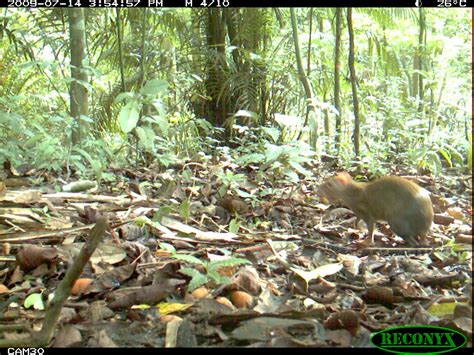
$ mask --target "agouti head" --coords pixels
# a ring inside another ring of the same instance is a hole
[[[352,210],[358,218],[364,220],[369,230],[369,237],[373,240],[373,233],[376,221],[384,221],[388,222],[392,230],[412,246],[417,244],[416,237],[424,240],[431,227],[434,215],[429,192],[412,182],[402,178],[394,176],[384,177],[369,183],[355,182],[348,173],[342,172],[327,180],[319,187],[318,194],[323,202],[328,201],[332,203],[339,202]]]
[[[348,183],[352,181],[352,177],[346,172],[340,172],[334,177],[325,180],[323,184],[319,188],[317,193],[321,200],[325,203],[333,203],[342,202],[340,197],[344,195],[344,191]]]

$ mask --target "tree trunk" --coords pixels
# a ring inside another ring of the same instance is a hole
[[[357,93],[357,80],[355,70],[355,64],[354,53],[355,49],[354,40],[354,36],[352,22],[352,9],[348,7],[347,13],[347,17],[349,37],[349,59],[350,77],[353,97],[354,115],[354,128],[353,137],[355,156],[358,157],[360,150],[360,126],[359,105]]]
[[[89,126],[87,122],[81,119],[81,115],[88,115],[88,95],[87,88],[80,82],[87,83],[88,77],[82,62],[86,57],[86,35],[84,9],[68,9],[69,34],[70,38],[71,76],[72,79],[70,87],[70,106],[71,116],[75,119],[76,123],[73,128],[72,135],[72,144],[74,145],[80,142],[86,135],[89,130]]]
[[[422,60],[424,51],[424,45],[426,42],[426,27],[425,16],[423,8],[419,8],[419,36],[417,53],[418,65],[418,69],[419,71],[423,70],[423,64]],[[424,95],[423,80],[423,76],[418,72],[418,90],[419,102],[418,111],[422,116],[423,112],[423,103]]]
[[[341,139],[341,117],[340,94],[340,52],[341,44],[342,12],[342,8],[336,8],[336,39],[335,48],[334,85],[334,104],[336,111],[337,109],[335,124],[335,135],[336,133],[335,142],[335,147],[337,152],[339,152],[340,143]]]
[[[207,95],[211,98],[209,102],[207,111],[212,123],[219,127],[223,127],[228,114],[227,96],[230,90],[226,87],[227,65],[225,51],[225,42],[226,28],[222,10],[214,8],[208,8],[207,36],[207,44],[209,53],[207,66],[208,70],[206,85]],[[226,127],[226,135],[228,138],[230,131],[230,127]]]
[[[294,8],[290,8],[291,20],[293,36],[295,51],[295,55],[298,69],[298,73],[304,89],[307,101],[309,101],[307,108],[307,110],[312,110],[316,117],[315,103],[313,91],[310,83],[306,75],[303,67],[303,63],[300,50],[298,38],[298,33],[296,17]],[[315,129],[317,132],[317,124],[315,120]],[[299,133],[298,139],[300,138],[301,132]],[[307,123],[305,121],[305,126]]]

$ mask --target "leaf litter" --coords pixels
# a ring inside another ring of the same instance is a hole
[[[437,187],[443,183],[429,181],[436,213],[431,242],[435,248],[409,248],[384,225],[375,235],[376,247],[359,248],[366,232],[363,225],[354,226],[351,210],[322,204],[316,197],[317,178],[301,180],[298,187],[254,182],[255,172],[224,163],[209,166],[191,162],[180,168],[163,171],[143,168],[136,171],[115,169],[116,184],[108,186],[89,181],[70,182],[61,193],[48,186],[33,186],[28,175],[15,177],[20,182],[3,184],[0,199],[0,300],[2,341],[22,340],[29,347],[27,332],[40,329],[59,283],[80,253],[92,228],[100,216],[107,216],[110,228],[76,280],[61,311],[51,346],[60,347],[79,346],[118,347],[234,346],[264,347],[269,346],[305,347],[369,346],[370,333],[394,326],[417,324],[450,327],[463,333],[472,345],[472,311],[471,288],[472,264],[472,208],[467,194],[455,199],[442,196]],[[228,177],[238,175],[242,185],[222,195],[223,188],[216,176],[225,168]]]

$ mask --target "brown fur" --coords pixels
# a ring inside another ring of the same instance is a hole
[[[376,221],[387,221],[394,232],[401,237],[410,245],[417,245],[416,237],[419,237],[423,244],[432,224],[434,215],[431,200],[427,191],[411,181],[395,176],[384,177],[369,183],[361,183],[353,180],[348,173],[340,173],[335,177],[327,179],[319,188],[318,194],[322,200],[327,200],[332,203],[339,202],[352,210],[358,218],[364,220],[368,227],[370,240],[373,244],[373,234]]]

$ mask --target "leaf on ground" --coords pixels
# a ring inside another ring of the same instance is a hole
[[[28,308],[32,307],[37,310],[44,310],[44,304],[43,300],[42,295],[41,293],[34,293],[30,295],[25,299],[24,303],[24,307],[28,309]]]
[[[126,258],[126,253],[122,247],[115,245],[103,243],[100,243],[96,250],[94,252],[90,259],[91,263],[96,264],[100,263],[104,263],[115,264],[120,262]],[[76,243],[69,245],[60,245],[56,246],[59,257],[64,260],[68,261],[75,258],[78,255],[84,244],[85,243]]]
[[[158,308],[161,315],[165,315],[180,312],[188,309],[193,306],[193,304],[179,303],[175,303],[161,302],[163,303],[159,303],[156,307]]]
[[[297,320],[280,318],[264,317],[260,317],[241,322],[241,325],[232,331],[231,335],[235,340],[257,341],[255,340],[264,341],[270,340],[274,336],[276,331],[279,335],[283,331],[289,332],[290,329],[298,329],[299,335],[309,335],[313,333],[316,326],[313,322],[302,320]]]
[[[310,271],[306,271],[294,268],[291,268],[292,271],[299,276],[304,280],[308,282],[315,279],[322,278],[327,277],[325,276],[333,275],[340,271],[343,267],[342,263],[334,263],[330,264],[324,265]]]
[[[81,345],[82,340],[82,336],[79,330],[75,327],[71,325],[66,325],[61,328],[55,338],[53,347],[58,348],[64,348],[77,346]]]
[[[94,280],[91,286],[87,289],[86,294],[99,292],[106,291],[119,287],[122,283],[131,277],[134,272],[136,268],[136,264],[128,264],[123,266],[114,268],[110,271],[104,273]]]
[[[17,262],[21,269],[25,271],[29,271],[36,268],[42,264],[46,264],[51,265],[56,259],[58,255],[56,248],[44,247],[34,245],[30,245],[21,249],[18,253],[16,257]]]
[[[161,284],[147,286],[132,290],[127,294],[121,296],[111,302],[107,305],[112,309],[128,308],[134,305],[141,304],[148,304],[153,305],[158,303],[171,294],[174,293],[175,286],[185,282],[181,280],[174,280],[174,283],[171,279]]]

